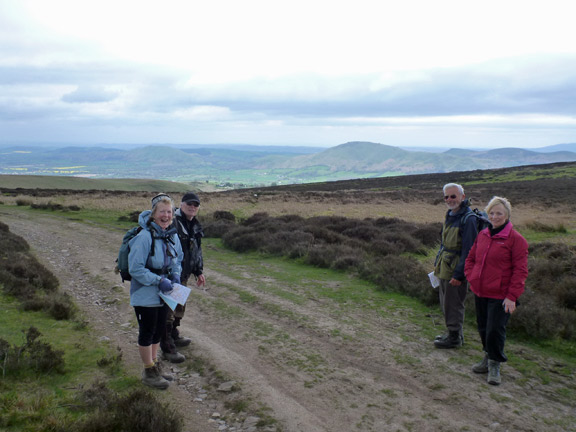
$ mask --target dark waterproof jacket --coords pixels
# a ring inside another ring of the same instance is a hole
[[[198,276],[203,273],[203,259],[201,245],[201,240],[204,235],[201,225],[195,216],[190,222],[179,208],[175,213],[175,218],[177,230],[184,256],[182,263],[182,270],[181,277],[182,281],[187,280],[191,275]]]
[[[528,244],[524,237],[514,230],[512,225],[509,221],[503,229],[492,237],[488,228],[481,231],[468,256],[465,266],[465,272],[470,284],[470,289],[479,297],[498,299],[508,298],[509,300],[516,301],[524,291],[525,281],[528,275]]]
[[[475,217],[468,217],[464,225],[462,222],[463,216],[472,211],[469,206],[469,200],[465,199],[462,203],[460,209],[452,216],[450,209],[446,214],[441,236],[441,246],[436,258],[434,273],[439,279],[449,280],[453,278],[460,281],[465,281],[464,267],[466,258],[477,236],[477,226]]]

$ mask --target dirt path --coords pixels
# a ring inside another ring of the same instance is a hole
[[[512,362],[503,369],[504,384],[496,388],[485,384],[485,377],[473,374],[469,368],[479,355],[477,337],[470,328],[466,346],[459,350],[435,350],[430,341],[430,331],[408,319],[414,312],[400,303],[381,305],[376,293],[372,305],[362,305],[320,293],[344,290],[347,281],[308,279],[305,275],[296,283],[283,279],[283,269],[267,262],[256,263],[239,259],[234,263],[218,261],[221,252],[210,246],[205,251],[209,291],[193,291],[181,331],[193,339],[193,348],[184,352],[192,361],[201,362],[209,373],[199,376],[186,362],[174,369],[179,379],[166,395],[178,404],[187,421],[186,431],[230,430],[235,431],[261,430],[298,432],[401,431],[576,431],[576,409],[564,401],[563,391],[575,392],[574,376],[566,375],[561,362],[540,358],[527,347],[509,344],[510,354],[531,358],[556,377],[545,384],[534,376],[517,370]],[[59,278],[63,289],[73,294],[99,336],[106,336],[121,348],[130,370],[138,375],[140,366],[136,350],[137,331],[128,299],[128,284],[120,286],[112,268],[121,233],[51,216],[37,216],[7,208],[0,211],[0,219],[32,245],[37,254]],[[217,391],[218,384],[234,380],[234,391]],[[244,403],[253,411],[234,413],[230,407]],[[266,427],[264,412],[279,422]],[[259,426],[253,412],[260,407]]]

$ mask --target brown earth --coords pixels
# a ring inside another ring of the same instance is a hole
[[[518,369],[513,360],[503,367],[503,384],[498,387],[486,385],[485,376],[472,373],[469,366],[480,357],[480,347],[473,327],[466,328],[467,343],[461,350],[436,350],[430,342],[435,333],[442,331],[441,319],[434,310],[427,316],[418,317],[426,326],[412,324],[415,312],[400,301],[378,307],[359,307],[352,299],[348,302],[319,295],[317,289],[337,291],[349,282],[330,278],[311,280],[305,274],[298,283],[288,282],[282,277],[282,269],[266,261],[258,263],[246,262],[227,266],[217,261],[220,251],[210,245],[205,250],[208,291],[194,291],[188,305],[181,332],[194,340],[192,348],[182,351],[194,361],[202,360],[208,373],[200,377],[186,362],[173,369],[179,380],[166,392],[158,392],[178,408],[186,420],[185,431],[256,430],[255,419],[247,419],[254,411],[235,414],[228,407],[234,402],[248,401],[251,407],[261,407],[279,423],[257,429],[295,432],[408,431],[576,431],[576,421],[574,372],[559,360],[544,358],[527,346],[510,342],[507,349],[511,357],[532,359],[535,371],[546,370],[548,381],[539,380],[537,374]],[[120,285],[113,264],[122,232],[100,228],[49,215],[36,215],[5,206],[0,211],[0,220],[9,225],[11,231],[27,240],[37,255],[59,279],[63,289],[73,295],[93,328],[95,340],[105,337],[120,348],[130,373],[140,375],[140,365],[136,344],[137,330],[133,312],[128,303],[128,284]],[[217,391],[218,384],[231,380],[235,382],[233,391]],[[375,291],[373,303],[381,301]]]

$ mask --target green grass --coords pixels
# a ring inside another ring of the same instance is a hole
[[[79,421],[86,415],[86,411],[77,398],[77,392],[84,387],[88,387],[99,378],[105,378],[109,383],[110,389],[127,390],[142,386],[140,382],[132,377],[127,377],[117,362],[107,362],[104,367],[97,364],[104,359],[114,359],[118,354],[114,347],[98,342],[87,327],[71,321],[56,321],[41,312],[27,312],[20,310],[17,301],[4,295],[0,295],[0,326],[3,338],[13,346],[22,346],[25,341],[25,333],[32,325],[41,332],[40,341],[51,345],[54,350],[64,351],[65,373],[40,374],[29,370],[8,372],[4,377],[0,377],[0,430],[29,432],[43,430],[52,430],[48,425],[59,425],[68,430],[63,426]]]

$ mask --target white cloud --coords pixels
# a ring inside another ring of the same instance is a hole
[[[263,0],[232,1],[72,0],[1,0],[0,7],[0,123],[5,139],[67,137],[77,140],[94,140],[94,129],[102,141],[246,142],[338,145],[342,142],[368,139],[382,142],[384,138],[415,146],[456,140],[451,135],[469,138],[461,146],[485,138],[488,143],[507,142],[511,136],[522,136],[523,145],[574,141],[573,121],[576,110],[576,26],[572,25],[572,1],[525,2],[516,0],[479,2],[411,0],[393,2],[384,0],[271,2]]]

